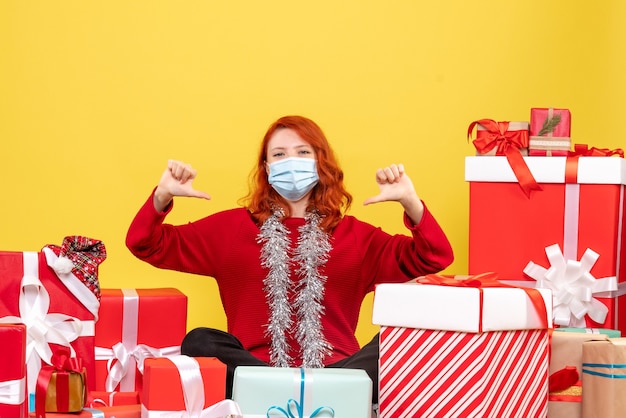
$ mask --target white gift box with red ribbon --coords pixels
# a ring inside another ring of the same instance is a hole
[[[526,289],[534,292],[534,302],[523,288],[487,288],[457,287],[412,283],[399,284],[383,284],[376,287],[374,299],[373,322],[380,325],[380,367],[379,398],[380,417],[416,416],[425,417],[452,416],[508,416],[545,417],[548,399],[548,365],[549,342],[548,329],[552,326],[551,293],[548,289]],[[543,315],[535,309],[537,303],[544,305]]]

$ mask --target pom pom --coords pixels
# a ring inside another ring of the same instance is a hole
[[[68,258],[64,256],[60,256],[55,262],[53,266],[53,268],[57,273],[62,274],[67,274],[71,272],[74,267],[74,265],[72,261]]]

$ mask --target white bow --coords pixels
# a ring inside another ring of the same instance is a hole
[[[585,314],[589,316],[594,322],[601,324],[605,322],[608,310],[604,304],[592,296],[598,293],[617,290],[617,280],[615,276],[597,279],[589,272],[599,257],[599,254],[588,248],[583,255],[580,261],[566,259],[557,243],[544,249],[551,266],[547,269],[530,261],[524,269],[524,273],[537,281],[536,287],[552,289],[553,296],[553,303],[554,323],[561,326],[578,327],[586,327]]]
[[[122,342],[118,342],[112,348],[96,347],[95,352],[95,360],[107,360],[107,369],[108,373],[105,383],[105,389],[108,393],[114,391],[119,384],[121,384],[120,390],[125,391],[133,391],[135,387],[135,375],[134,370],[136,369],[143,374],[143,365],[146,358],[167,357],[180,354],[180,346],[174,346],[162,348],[156,348],[143,344],[139,344],[132,348],[127,348]]]
[[[84,323],[80,320],[65,314],[57,313],[49,313],[50,297],[47,291],[39,279],[38,254],[34,252],[23,252],[24,276],[21,283],[19,301],[19,317],[11,316],[0,318],[1,323],[24,323],[27,328],[27,345],[26,349],[27,371],[27,378],[29,393],[34,393],[38,374],[41,367],[41,361],[51,364],[52,351],[49,344],[56,344],[70,348],[71,356],[76,355],[71,343],[82,335],[93,335],[93,322],[88,320]],[[91,330],[87,329],[91,324]]]
[[[17,380],[12,380],[0,382],[0,404],[18,405],[22,404],[25,400],[25,388],[26,378],[22,378]]]

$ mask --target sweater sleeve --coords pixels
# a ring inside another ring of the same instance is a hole
[[[206,221],[210,216],[199,221],[177,226],[164,223],[166,217],[173,208],[173,202],[169,204],[163,212],[157,212],[153,204],[153,192],[148,199],[139,210],[131,223],[126,236],[126,245],[130,252],[138,258],[156,267],[161,268],[211,276],[215,275],[216,259],[219,259],[219,246],[214,244],[210,232],[210,222]]]
[[[402,219],[412,236],[402,234],[390,235],[378,228],[371,227],[364,236],[360,236],[363,260],[362,275],[372,291],[374,284],[386,282],[403,282],[419,276],[438,272],[449,266],[453,260],[453,250],[444,232],[426,205],[423,216],[418,224],[414,224],[405,212]]]
[[[405,212],[404,215],[404,224],[411,232],[413,239],[414,253],[420,261],[411,268],[420,275],[434,273],[441,271],[450,265],[454,259],[453,250],[449,241],[445,233],[428,208],[425,206],[424,214],[419,224],[415,225]]]

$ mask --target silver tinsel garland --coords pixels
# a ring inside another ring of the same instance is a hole
[[[321,322],[323,311],[322,302],[326,278],[318,269],[326,263],[331,247],[329,235],[319,228],[320,216],[315,212],[307,213],[305,225],[299,228],[300,236],[295,249],[291,251],[288,230],[280,220],[283,216],[283,212],[279,210],[269,217],[260,228],[258,241],[263,244],[261,252],[261,265],[269,270],[264,282],[267,302],[270,309],[270,315],[266,333],[271,337],[270,363],[275,367],[292,367],[293,358],[288,354],[287,333],[292,331],[293,322],[292,315],[295,310],[297,321],[295,335],[300,347],[302,362],[300,366],[314,368],[323,367],[323,359],[330,354],[332,347],[324,337]],[[292,263],[296,266],[297,283],[291,282],[289,275],[290,267]],[[296,292],[293,308],[288,298],[291,291]]]

